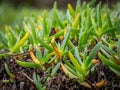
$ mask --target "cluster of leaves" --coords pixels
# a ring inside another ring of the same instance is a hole
[[[120,76],[120,65],[119,67],[120,61],[120,34],[119,36],[120,30],[120,23],[119,16],[118,14],[110,15],[110,10],[106,7],[102,8],[102,6],[100,2],[96,7],[93,7],[96,0],[92,0],[88,5],[85,1],[80,6],[80,1],[78,0],[75,10],[69,3],[66,12],[61,12],[57,8],[56,2],[53,8],[50,12],[44,11],[43,14],[38,16],[39,17],[34,16],[26,18],[25,19],[23,23],[23,27],[21,27],[11,28],[10,26],[6,26],[5,31],[6,29],[6,33],[4,33],[0,32],[0,39],[1,37],[0,45],[0,49],[5,49],[9,50],[9,52],[4,54],[0,54],[0,58],[5,57],[9,57],[10,55],[22,53],[25,51],[29,51],[31,58],[34,62],[24,62],[20,60],[16,60],[16,63],[20,65],[20,66],[32,68],[41,68],[42,70],[46,70],[44,64],[48,63],[52,65],[54,67],[49,67],[49,68],[48,72],[51,73],[51,77],[55,75],[58,69],[60,69],[64,71],[64,72],[69,78],[74,79],[80,83],[80,84],[85,85],[90,88],[90,86],[84,83],[85,79],[89,74],[90,71],[94,71],[95,66],[100,60],[104,62],[111,70],[119,76]],[[38,82],[40,81],[40,77],[34,73],[33,77],[37,88],[45,88]],[[5,69],[8,70],[8,74],[12,76],[13,77],[10,72],[9,69]],[[98,88],[102,85],[96,84]],[[103,83],[106,81],[102,81],[98,83]],[[99,58],[95,57],[99,55]],[[7,67],[6,63],[4,67]]]

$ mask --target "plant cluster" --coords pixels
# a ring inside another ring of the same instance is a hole
[[[46,70],[44,64],[48,63],[51,64],[51,67],[47,68],[48,72],[53,76],[55,75],[58,69],[61,69],[69,78],[74,79],[81,84],[90,88],[92,88],[85,81],[86,77],[88,76],[90,71],[94,72],[94,69],[95,65],[101,61],[107,65],[111,70],[119,76],[120,76],[120,23],[119,14],[115,14],[111,16],[111,13],[107,6],[102,7],[102,4],[100,3],[95,7],[94,8],[94,4],[96,0],[92,0],[88,5],[84,1],[81,5],[79,0],[78,1],[75,8],[75,10],[69,3],[67,10],[63,12],[57,9],[57,4],[55,3],[53,8],[50,12],[44,11],[41,15],[28,17],[23,21],[23,26],[13,28],[7,25],[5,29],[6,33],[2,32],[0,32],[0,49],[2,50],[7,48],[8,52],[3,54],[0,54],[0,58],[4,57],[8,57],[15,54],[15,55],[20,54],[25,52],[23,51],[28,51],[30,55],[33,62],[24,62],[20,60],[16,60],[16,63],[23,67],[30,68],[39,68],[43,70]],[[40,76],[35,74],[33,76],[36,87],[41,90],[40,88],[44,88],[40,83]],[[8,74],[12,79],[10,80],[13,80],[15,76],[11,73],[6,63],[5,64],[5,68]],[[105,84],[105,80],[104,80],[95,85],[98,87],[100,87]]]

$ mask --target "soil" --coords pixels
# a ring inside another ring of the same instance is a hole
[[[26,61],[31,62],[31,57],[30,59],[29,54],[25,54],[19,57],[11,56],[8,58],[2,58],[0,61],[0,90],[37,90],[33,82],[33,73],[36,72],[41,78],[41,80],[40,80],[43,85],[47,87],[47,90],[90,90],[90,89],[81,85],[74,80],[70,79],[65,75],[63,71],[59,69],[57,73],[53,78],[52,76],[46,85],[45,79],[51,75],[47,74],[46,73],[46,72],[42,70],[35,68],[26,68],[22,67],[17,64],[16,64],[15,60],[20,59],[18,58],[22,57],[22,61]],[[95,85],[98,81],[99,82],[102,80],[106,80],[107,82],[106,84],[99,88],[98,88],[94,86],[93,85],[91,90],[120,90],[120,77],[119,77],[115,74],[106,66],[101,62],[99,62],[95,67],[95,71],[90,73],[86,79],[85,81],[89,83],[91,86],[94,82]],[[6,63],[8,66],[10,70],[15,76],[14,82],[12,83],[3,83],[2,80],[9,80],[10,78],[6,72],[4,67],[4,63]],[[49,64],[47,67],[50,66]]]

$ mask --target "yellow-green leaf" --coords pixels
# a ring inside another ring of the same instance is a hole
[[[24,36],[15,46],[12,50],[11,53],[14,53],[26,42],[30,35],[30,32],[27,32]]]
[[[74,9],[73,8],[69,2],[68,7],[69,11],[72,16],[74,17],[75,13]]]
[[[78,13],[72,25],[73,28],[76,28],[79,24],[80,13]]]
[[[35,56],[32,51],[30,51],[30,55],[32,59],[36,64],[40,64],[40,62]]]
[[[65,65],[61,63],[61,67],[64,72],[69,78],[73,79],[74,77],[74,79],[79,78],[77,77],[73,74],[67,70],[68,69],[64,66]]]

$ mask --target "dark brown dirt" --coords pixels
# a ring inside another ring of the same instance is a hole
[[[32,81],[32,77],[34,72],[35,72],[40,75],[44,74],[38,69],[28,68],[26,68],[22,67],[15,63],[15,58],[14,60],[15,56],[13,59],[13,56],[5,59],[4,58],[0,60],[0,90],[37,90],[34,85]],[[10,78],[7,74],[4,68],[4,64],[5,62],[8,66],[11,72],[15,75],[15,79],[14,83],[6,83],[6,84],[1,82],[1,80],[10,80]],[[31,61],[30,58],[31,57],[23,56],[23,61]],[[28,77],[31,79],[26,78]]]
[[[47,87],[47,90],[90,90],[90,89],[87,88],[81,85],[80,85],[74,80],[69,79],[61,70],[58,70],[57,74],[49,80],[47,84],[46,84],[45,80],[48,76],[49,78],[49,74],[46,74],[46,72],[39,69],[31,68],[25,68],[18,65],[14,62],[19,58],[17,57],[12,56],[8,58],[4,58],[0,60],[0,90],[37,90],[33,82],[33,73],[36,72],[41,78],[41,83]],[[108,82],[105,85],[100,88],[96,88],[94,85],[93,88],[91,90],[120,90],[120,77],[119,77],[115,74],[106,66],[103,63],[99,62],[95,67],[95,71],[91,73],[90,73],[86,79],[86,81],[90,83],[91,84],[99,82],[102,80],[106,80]],[[10,70],[15,76],[15,78],[14,83],[2,83],[1,79],[2,80],[9,80],[10,78],[7,74],[4,68],[4,64],[5,62],[8,66]],[[26,61],[31,62],[31,60],[28,54],[23,54],[25,55],[21,56],[23,58],[22,61]],[[46,67],[50,66],[52,65],[48,65]]]
[[[120,90],[120,77],[119,77],[115,74],[106,66],[102,63],[100,62],[97,66],[96,64],[95,71],[94,73],[90,73],[87,78],[86,81],[87,82],[91,84],[89,85],[96,84],[98,82],[103,81],[101,80],[106,80],[107,82],[106,84],[99,88],[98,88],[94,86],[92,86],[92,89],[90,89],[78,84],[75,80],[72,80],[65,76],[66,75],[62,72],[58,73],[55,77],[51,78],[49,82],[48,83],[48,90]]]
[[[65,76],[66,75],[62,72],[58,72],[60,73],[57,73],[57,75],[49,80],[48,84],[48,88],[47,86],[48,90],[83,90],[82,88],[85,88],[83,89],[85,90],[88,89],[80,85],[76,82],[73,80],[72,80]]]
[[[88,79],[91,83],[95,83],[100,81],[103,80],[107,80],[107,82],[104,86],[99,89],[100,90],[120,90],[120,77],[119,77],[114,73],[106,66],[102,63],[101,62],[97,65],[96,65],[95,69],[95,73],[90,75],[89,75]]]

